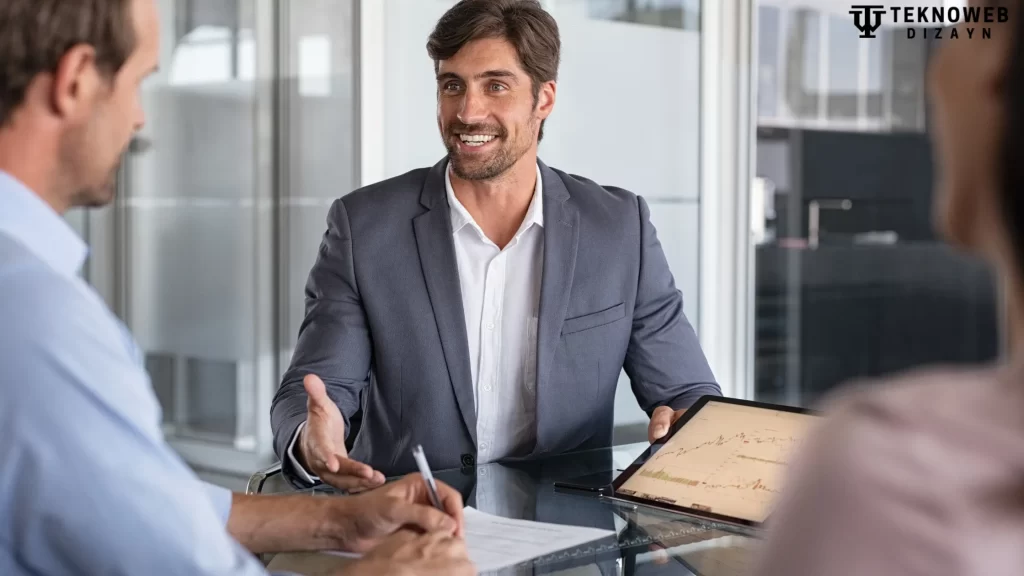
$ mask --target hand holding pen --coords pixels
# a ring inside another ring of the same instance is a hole
[[[464,536],[463,500],[459,492],[442,483],[436,483],[436,491],[440,508],[434,505],[426,484],[420,474],[414,473],[376,489],[358,495],[338,498],[336,502],[344,509],[344,514],[332,514],[332,522],[341,526],[337,532],[344,535],[343,541],[333,547],[344,551],[362,553],[374,548],[395,533],[410,531],[415,534],[432,535],[437,538],[455,538],[461,540]]]
[[[329,548],[364,554],[362,558],[346,566],[344,574],[375,576],[412,573],[425,576],[470,576],[478,573],[468,556],[463,529],[463,503],[460,493],[439,481],[434,483],[434,495],[439,506],[434,505],[430,490],[422,475],[415,473],[376,489],[354,496],[343,497],[335,499],[348,511],[333,520],[342,522],[344,539]]]
[[[458,526],[456,534],[459,538],[463,537],[463,502],[460,494],[449,486],[436,482],[434,478],[421,444],[413,448],[412,454],[422,477],[420,484],[425,492],[427,501],[436,509],[452,516],[456,521]]]
[[[437,489],[437,486],[426,458],[425,454],[421,445],[416,445],[412,452],[415,461],[424,481],[432,505],[440,511],[445,511],[441,504]]]

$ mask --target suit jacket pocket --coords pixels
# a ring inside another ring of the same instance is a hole
[[[583,331],[610,323],[623,318],[625,314],[625,303],[623,302],[604,310],[572,318],[566,319],[563,324],[562,335]]]

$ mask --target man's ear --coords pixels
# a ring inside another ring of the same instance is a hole
[[[75,119],[80,118],[88,113],[102,84],[96,65],[95,47],[84,44],[78,44],[69,49],[60,60],[53,75],[50,98],[53,113],[64,118]]]
[[[556,91],[557,85],[555,81],[549,81],[542,84],[538,94],[536,111],[538,117],[542,120],[546,119],[552,113],[555,103]]]

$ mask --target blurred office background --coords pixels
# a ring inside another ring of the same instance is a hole
[[[548,123],[540,154],[548,164],[644,195],[690,317],[727,395],[806,405],[843,381],[931,362],[974,362],[992,359],[998,351],[997,305],[992,281],[983,265],[938,243],[929,223],[933,179],[923,82],[930,45],[897,29],[883,29],[876,40],[859,39],[845,3],[831,0],[545,0],[562,31],[563,53],[556,110]],[[303,287],[334,199],[360,186],[437,162],[445,153],[436,128],[434,71],[424,49],[428,33],[453,0],[158,0],[163,13],[162,68],[144,89],[148,121],[122,168],[119,198],[111,208],[68,215],[93,248],[85,274],[138,337],[164,411],[166,437],[189,462],[206,473],[241,477],[271,462],[269,403],[290,357],[303,314]],[[616,404],[617,441],[644,439],[647,420],[622,378]]]
[[[918,31],[911,39],[904,28],[882,27],[874,40],[861,39],[848,13],[816,9],[814,3],[757,1],[756,176],[750,202],[755,251],[754,298],[754,390],[756,398],[790,404],[808,404],[844,380],[896,372],[927,363],[969,363],[994,359],[998,350],[997,298],[991,275],[983,264],[940,243],[931,223],[934,174],[925,91],[927,61],[935,45]]]

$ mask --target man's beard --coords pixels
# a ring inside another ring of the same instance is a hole
[[[98,116],[92,119],[88,125],[79,128],[68,134],[61,146],[61,157],[66,168],[67,184],[73,192],[70,197],[70,206],[92,208],[102,207],[111,203],[115,196],[118,177],[122,162],[125,161],[130,142],[125,142],[114,158],[104,155],[90,143],[103,133],[99,124],[102,119]],[[114,160],[103,173],[101,166],[110,160]]]
[[[115,196],[117,184],[117,177],[120,170],[120,160],[108,173],[102,184],[80,188],[73,198],[72,204],[78,207],[93,208],[97,208],[105,206],[111,203]]]
[[[516,150],[513,142],[508,141],[508,131],[499,126],[465,125],[458,122],[448,127],[445,142],[451,166],[455,175],[464,180],[473,180],[477,181],[494,179],[508,171],[522,156],[527,147]],[[499,147],[486,158],[475,158],[470,160],[461,155],[458,145],[459,135],[465,133],[486,133],[495,134]]]

